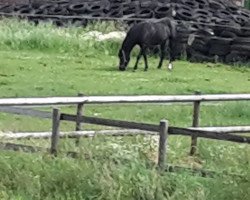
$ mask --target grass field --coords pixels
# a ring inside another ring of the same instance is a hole
[[[155,161],[155,143],[149,138],[138,137],[130,138],[122,138],[100,137],[93,139],[82,139],[79,149],[70,139],[60,141],[60,151],[74,150],[88,155],[89,159],[80,158],[76,159],[67,158],[62,155],[55,159],[46,154],[30,154],[0,151],[0,199],[123,199],[191,199],[203,200],[212,199],[237,199],[247,200],[250,195],[249,189],[250,183],[250,150],[249,145],[199,139],[198,154],[192,158],[188,156],[190,141],[189,137],[173,137],[169,140],[168,159],[169,163],[186,166],[242,174],[244,178],[222,176],[211,179],[194,176],[184,172],[159,174],[154,167],[148,167]],[[131,70],[135,60],[134,56],[127,71],[121,72],[117,70],[118,59],[116,53],[122,41],[113,41],[97,42],[92,39],[87,40],[82,36],[89,30],[103,30],[107,31],[115,30],[115,26],[111,24],[92,25],[86,29],[76,28],[60,29],[46,25],[35,27],[27,23],[6,20],[0,22],[0,97],[75,96],[80,92],[89,95],[122,95],[153,94],[193,94],[196,90],[206,94],[223,93],[250,93],[250,68],[209,63],[204,64],[176,61],[173,72],[167,71],[166,66],[160,70],[156,69],[158,58],[150,56],[149,63],[149,72],[143,72],[143,62],[136,73]],[[192,106],[176,104],[170,105],[87,105],[84,111],[87,116],[97,116],[116,119],[147,122],[158,124],[160,119],[168,119],[171,125],[187,127],[191,125],[192,119]],[[201,126],[240,125],[249,125],[250,111],[250,102],[228,102],[213,104],[203,104],[201,110]],[[51,121],[0,113],[0,131],[6,132],[31,131],[46,131],[51,130]],[[38,140],[15,141],[15,142],[47,147],[50,141]],[[61,130],[74,130],[74,124],[68,123],[62,123]],[[76,107],[63,107],[62,110],[69,113],[76,113]],[[87,125],[85,129],[96,129],[100,127]]]

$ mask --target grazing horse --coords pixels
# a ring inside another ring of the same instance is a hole
[[[160,45],[161,54],[159,63],[158,68],[161,68],[166,52],[166,47],[169,46],[169,58],[170,58],[169,62],[168,69],[172,70],[172,61],[175,60],[173,51],[174,49],[174,41],[176,37],[176,26],[172,20],[168,18],[166,18],[159,21],[148,21],[139,23],[134,25],[128,32],[123,42],[120,50],[118,55],[120,60],[119,70],[124,71],[126,68],[130,60],[130,54],[135,45],[139,45],[140,49],[134,68],[136,70],[139,61],[142,55],[144,58],[145,66],[144,70],[147,71],[148,67],[146,52],[146,48],[153,46]]]

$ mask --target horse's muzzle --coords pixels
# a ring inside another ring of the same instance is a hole
[[[120,72],[121,71],[125,71],[127,69],[124,67],[119,67]]]

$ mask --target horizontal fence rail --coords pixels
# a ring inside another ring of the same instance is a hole
[[[2,112],[20,115],[35,117],[47,119],[51,119],[52,117],[52,113],[47,111],[42,111],[29,108],[16,107],[8,106],[0,106],[0,112]],[[250,133],[250,126],[223,126],[219,127],[187,127],[187,129],[191,130],[210,131],[218,133]],[[71,122],[72,121],[76,120],[74,116],[75,115],[69,115],[65,114],[64,117],[68,118]],[[86,117],[85,115],[85,119],[86,121],[81,122],[84,123],[88,123],[88,119],[89,120],[93,119],[90,117]],[[39,136],[40,133],[43,134],[42,132],[37,132]],[[129,133],[130,131],[131,130],[127,130]],[[13,136],[13,133],[9,134],[11,135],[12,134]],[[126,131],[126,130],[122,130],[125,131]],[[33,133],[28,133],[31,134]]]
[[[210,94],[202,95],[152,95],[130,96],[95,96],[73,97],[61,97],[27,98],[0,98],[0,106],[19,106],[50,105],[66,105],[83,103],[85,104],[118,103],[157,103],[180,102],[189,102],[202,101],[200,102],[207,101],[237,101],[250,100],[250,94],[215,94],[209,95]]]
[[[241,143],[250,143],[250,137],[248,137],[233,135],[225,133],[221,133],[209,131],[199,130],[192,130],[187,128],[183,128],[173,127],[169,126],[171,127],[168,127],[168,133],[171,134],[175,135],[194,136],[204,138],[214,139],[221,140],[236,142]],[[101,118],[91,117],[81,116],[78,120],[83,123],[83,122],[88,123],[107,126],[111,126],[130,129],[137,129],[146,131],[159,132],[159,125],[142,123],[133,122],[118,120],[113,120]],[[61,120],[62,120],[75,122],[77,117],[76,115],[66,114],[61,113]]]

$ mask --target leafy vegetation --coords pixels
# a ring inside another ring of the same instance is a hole
[[[249,145],[209,140],[199,139],[197,156],[189,157],[190,137],[169,137],[168,163],[190,167],[214,170],[218,172],[226,171],[230,173],[241,174],[243,178],[223,175],[213,178],[203,178],[184,172],[159,174],[155,167],[157,156],[157,142],[155,137],[99,137],[88,139],[81,139],[79,147],[75,146],[75,141],[71,139],[60,140],[59,148],[60,152],[58,158],[51,158],[47,153],[31,154],[0,151],[0,199],[16,199],[20,200],[39,199],[146,199],[172,199],[176,200],[183,199],[211,200],[216,199],[237,199],[247,200],[250,195],[249,191],[250,181],[250,153]],[[108,32],[116,29],[115,24],[94,24],[86,28],[56,28],[47,24],[36,26],[27,23],[10,20],[2,20],[0,24],[0,97],[75,96],[80,92],[86,95],[125,95],[148,94],[192,94],[198,90],[204,93],[250,93],[249,84],[250,68],[207,63],[208,64],[191,63],[184,61],[175,61],[174,72],[169,72],[164,68],[160,70],[156,69],[158,58],[153,56],[149,58],[150,67],[147,73],[143,72],[143,67],[139,67],[138,72],[132,72],[131,66],[135,60],[134,56],[127,71],[123,73],[117,70],[117,51],[122,41],[114,40],[100,42],[85,38],[87,32],[93,30]],[[117,119],[157,123],[164,118],[169,120],[171,125],[186,127],[191,126],[192,116],[192,105],[166,104],[154,105],[148,103],[143,105],[85,105],[84,110],[85,115]],[[201,113],[201,126],[242,125],[249,124],[250,112],[250,102],[226,102],[228,103],[202,104]],[[0,130],[4,132],[33,131],[51,131],[51,121],[0,113]],[[17,143],[46,147],[51,143],[47,140],[31,140],[13,141]],[[63,151],[76,151],[80,153],[80,157],[75,160],[64,156]],[[63,122],[60,130],[74,130],[75,124]],[[75,106],[61,107],[62,112],[73,113],[77,112]],[[96,126],[84,125],[84,129],[100,129]],[[43,108],[44,111],[52,108]]]

